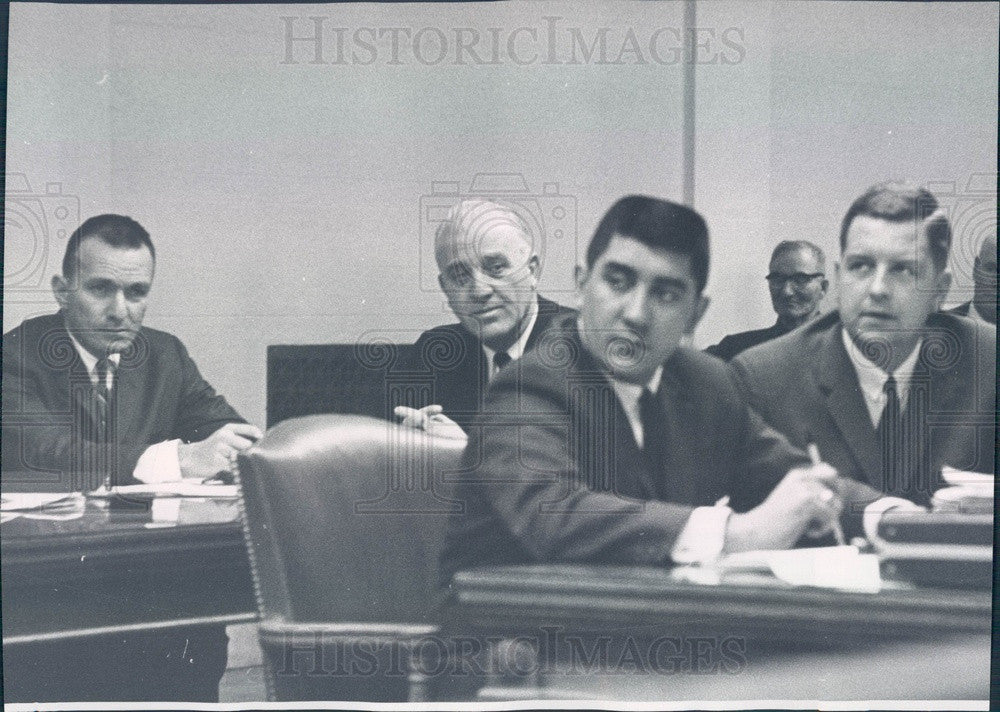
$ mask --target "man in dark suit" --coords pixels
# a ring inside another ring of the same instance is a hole
[[[485,200],[464,200],[454,206],[435,232],[435,258],[440,271],[438,281],[459,323],[436,327],[421,334],[415,346],[415,372],[431,372],[435,375],[433,404],[418,408],[400,407],[395,410],[405,424],[429,429],[461,438],[481,406],[486,385],[501,368],[533,348],[544,331],[561,315],[573,312],[537,294],[541,264],[529,227],[512,206]]]
[[[776,323],[771,327],[728,335],[721,342],[706,349],[707,353],[728,361],[745,350],[783,335],[818,315],[820,306],[829,285],[825,275],[825,256],[819,247],[808,241],[783,241],[777,245],[771,255],[767,279],[773,308],[778,317]]]
[[[972,299],[946,311],[950,313],[973,318],[995,325],[997,312],[997,239],[995,233],[987,236],[981,245],[973,266],[974,295]]]
[[[951,281],[946,266],[951,240],[950,226],[933,195],[924,189],[881,183],[854,201],[841,224],[841,260],[836,269],[840,309],[780,339],[742,353],[730,364],[753,405],[767,421],[800,447],[815,441],[823,458],[840,472],[891,496],[875,503],[877,512],[891,506],[927,505],[941,483],[941,466],[985,472],[994,472],[996,327],[937,311]]]
[[[446,585],[455,571],[477,565],[540,562],[591,562],[662,565],[710,561],[723,552],[792,546],[810,526],[829,527],[841,508],[841,486],[834,470],[823,463],[815,466],[750,411],[719,360],[679,346],[683,337],[690,334],[707,307],[708,235],[704,220],[690,208],[654,198],[631,196],[618,201],[601,220],[587,252],[587,267],[578,269],[579,318],[566,318],[543,335],[538,346],[490,384],[481,418],[471,430],[456,496],[466,511],[451,521],[441,561],[442,583]],[[863,487],[843,495],[868,495]]]
[[[247,423],[204,381],[180,341],[171,335],[141,326],[154,275],[155,255],[148,233],[136,221],[120,215],[101,215],[85,221],[69,238],[61,272],[51,283],[61,310],[56,314],[29,319],[3,337],[2,465],[5,489],[87,491],[99,486],[216,475],[229,469],[231,458],[262,434]],[[50,647],[4,656],[8,700],[215,700],[226,661],[227,636],[221,627],[66,642],[56,657]]]

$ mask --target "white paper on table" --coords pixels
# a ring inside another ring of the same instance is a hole
[[[142,484],[116,486],[110,489],[102,488],[89,493],[88,496],[97,498],[128,497],[189,497],[234,498],[238,496],[238,489],[236,485],[213,484],[206,484],[200,479],[190,478],[179,480]]]
[[[0,512],[22,512],[61,507],[73,507],[82,501],[81,493],[51,492],[28,492],[24,493],[4,493],[0,498]]]
[[[878,558],[875,554],[861,554],[855,546],[835,546],[785,550],[761,550],[728,555],[716,565],[722,572],[741,571],[758,571],[769,572],[782,581],[795,586],[807,586],[872,593],[877,593],[881,588],[881,581]]]
[[[994,489],[994,475],[992,474],[959,470],[948,466],[942,467],[942,477],[950,486],[959,486],[972,488],[976,490],[983,490],[986,496],[992,497]]]

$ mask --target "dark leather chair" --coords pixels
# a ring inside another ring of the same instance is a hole
[[[428,699],[429,677],[418,661],[439,629],[434,610],[438,607],[437,562],[448,515],[461,511],[459,503],[446,498],[444,484],[449,474],[457,471],[464,442],[439,438],[372,417],[330,414],[295,418],[279,423],[238,460],[244,525],[260,617],[260,633],[270,699],[315,700],[418,701]]]

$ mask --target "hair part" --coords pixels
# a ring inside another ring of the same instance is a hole
[[[662,199],[638,195],[631,195],[620,199],[606,212],[598,225],[587,249],[585,260],[589,270],[605,251],[615,235],[632,238],[650,248],[685,255],[690,258],[692,276],[696,286],[696,293],[700,294],[707,284],[709,265],[709,237],[707,225],[701,215],[689,207]]]
[[[87,219],[72,233],[68,241],[62,263],[62,273],[64,278],[72,282],[78,273],[80,244],[86,239],[95,238],[112,247],[123,249],[139,249],[146,246],[155,262],[155,250],[148,233],[138,222],[127,216],[112,214],[103,214]]]
[[[911,222],[916,226],[922,224],[926,232],[929,251],[935,268],[939,273],[946,268],[952,239],[950,224],[945,213],[932,193],[924,188],[896,182],[883,182],[875,185],[854,201],[843,218],[840,231],[840,247],[842,254],[846,247],[847,235],[851,224],[856,217],[866,216],[897,223]]]

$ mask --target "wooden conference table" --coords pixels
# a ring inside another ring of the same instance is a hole
[[[256,619],[250,572],[235,500],[187,499],[163,499],[149,506],[110,507],[106,501],[87,499],[82,516],[63,521],[19,517],[0,523],[0,581],[2,585],[3,649],[24,644],[196,624],[232,624]]]
[[[923,589],[893,583],[876,595],[788,587],[750,578],[710,586],[679,580],[671,571],[638,567],[524,566],[481,569],[458,573],[452,587],[454,604],[447,610],[446,627],[462,634],[528,638],[543,656],[533,684],[514,694],[614,699],[859,699],[988,699],[990,684],[991,591]],[[255,620],[253,589],[235,500],[177,500],[147,508],[121,510],[87,499],[82,516],[62,522],[19,517],[0,524],[0,550],[4,651],[13,652],[19,644],[56,644],[65,639],[196,624],[228,624]]]

